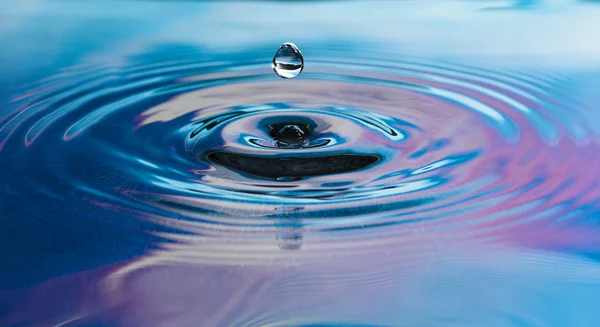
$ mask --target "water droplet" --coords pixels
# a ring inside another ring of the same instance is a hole
[[[302,71],[304,66],[304,62],[302,54],[299,49],[294,43],[286,42],[279,48],[274,57],[272,63],[272,67],[275,73],[280,77],[288,79],[293,78],[299,75]]]

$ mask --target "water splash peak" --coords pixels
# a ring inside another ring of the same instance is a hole
[[[300,147],[305,144],[306,134],[305,129],[302,128],[295,124],[287,124],[280,128],[276,127],[275,128],[277,131],[273,133],[276,140],[277,146],[281,148],[296,148]]]

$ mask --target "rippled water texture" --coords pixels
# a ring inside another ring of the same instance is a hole
[[[204,326],[503,326],[600,327],[599,201],[600,151],[600,48],[596,39],[600,9],[592,2],[544,1],[344,2],[206,2],[116,1],[62,2],[1,2],[0,8],[0,326]],[[292,79],[281,78],[272,70],[273,55],[284,42],[294,42],[304,55],[303,73]]]

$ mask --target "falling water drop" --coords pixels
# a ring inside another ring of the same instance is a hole
[[[275,73],[280,77],[288,79],[293,78],[299,75],[302,71],[304,66],[304,62],[302,54],[299,49],[294,43],[286,42],[279,48],[274,57],[272,63],[272,67]]]

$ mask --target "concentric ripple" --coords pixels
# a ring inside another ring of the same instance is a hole
[[[591,110],[579,102],[575,95],[565,94],[550,80],[524,72],[501,72],[419,60],[403,61],[386,57],[366,59],[354,54],[342,57],[338,51],[314,51],[301,77],[283,82],[272,72],[261,51],[217,61],[207,57],[161,62],[142,56],[131,57],[122,64],[77,66],[35,86],[35,90],[15,99],[0,118],[0,151],[16,151],[13,171],[24,179],[14,193],[41,192],[61,203],[69,204],[76,198],[130,218],[109,222],[137,228],[142,221],[145,230],[177,242],[163,245],[176,257],[209,262],[218,261],[255,263],[276,258],[282,249],[347,247],[369,251],[382,244],[403,244],[417,254],[434,242],[519,242],[523,244],[560,246],[563,233],[584,225],[598,198],[598,130],[592,127]],[[69,195],[53,193],[53,185],[40,184],[41,177],[72,189]],[[271,246],[242,248],[225,244],[232,234],[250,244]],[[200,235],[204,245],[191,254],[180,245],[197,242]],[[526,237],[533,229],[539,235],[534,244]],[[299,252],[298,261],[314,252]]]

